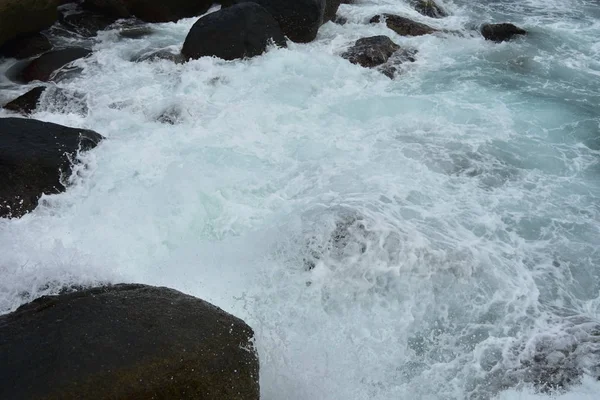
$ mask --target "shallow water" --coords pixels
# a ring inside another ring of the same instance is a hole
[[[261,362],[261,390],[263,399],[549,399],[543,386],[567,386],[556,399],[596,399],[600,369],[600,161],[600,7],[596,1],[445,1],[453,16],[437,21],[419,15],[402,1],[374,0],[339,7],[349,24],[324,24],[315,43],[273,50],[252,60],[228,62],[207,58],[179,65],[165,61],[134,63],[130,59],[167,45],[177,50],[195,19],[152,26],[156,33],[141,39],[120,39],[115,30],[101,33],[94,43],[94,56],[78,63],[84,72],[58,82],[58,87],[80,93],[88,106],[85,113],[76,101],[45,99],[33,118],[97,130],[108,139],[81,159],[85,164],[77,170],[67,193],[44,197],[40,208],[20,219],[0,219],[0,312],[8,312],[29,300],[65,285],[129,281],[168,286],[203,298],[245,319],[254,329]],[[400,45],[418,49],[417,63],[407,65],[395,80],[348,63],[339,56],[356,38],[385,33]],[[379,12],[396,12],[460,34],[402,38],[383,26],[363,23]],[[528,37],[499,45],[485,41],[471,29],[486,22],[510,21],[530,31]],[[29,89],[2,80],[3,102]]]

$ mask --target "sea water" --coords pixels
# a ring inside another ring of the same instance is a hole
[[[37,210],[19,219],[0,219],[0,312],[8,313],[27,301],[66,286],[129,281],[168,286],[209,301],[245,320],[254,329],[261,366],[262,399],[595,399],[600,398],[600,112],[600,5],[596,0],[443,1],[451,16],[440,20],[423,17],[402,0],[360,0],[338,10],[348,21],[345,25],[325,24],[314,42],[269,50],[263,57],[230,62],[209,58],[178,64],[163,60],[136,63],[131,60],[161,47],[178,51],[195,19],[151,25],[154,34],[138,39],[121,38],[115,28],[87,41],[95,51],[90,58],[76,62],[81,72],[65,76],[55,85],[77,95],[58,99],[48,91],[32,118],[98,131],[107,138],[94,150],[80,156],[66,193],[43,197]],[[386,34],[402,47],[418,49],[416,63],[404,64],[396,80],[352,64],[339,57],[357,38]],[[382,24],[367,25],[368,18],[382,12],[398,13],[453,33],[401,38]],[[512,22],[530,31],[528,36],[499,44],[485,41],[475,30],[483,22]],[[2,100],[7,101],[34,86],[16,86],[3,77]],[[59,44],[82,44],[82,37],[58,35],[52,39]]]

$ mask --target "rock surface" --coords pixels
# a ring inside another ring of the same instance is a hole
[[[134,16],[146,22],[172,22],[183,18],[187,18],[201,15],[207,12],[213,3],[213,0],[171,0],[167,1],[161,0],[85,0],[83,6],[89,9],[119,18],[126,18]]]
[[[326,0],[325,10],[324,11],[323,22],[334,21],[336,17],[337,9],[338,11],[339,5],[343,2],[340,0]]]
[[[415,10],[424,15],[433,18],[438,18],[447,17],[448,13],[440,6],[436,2],[432,0],[418,0],[415,6]]]
[[[244,2],[207,15],[199,19],[192,27],[186,38],[181,52],[185,59],[195,59],[205,56],[213,56],[228,60],[257,56],[263,53],[271,41],[282,47],[286,47],[286,42],[277,22],[266,9],[255,3]]]
[[[387,36],[372,36],[374,37],[362,38],[356,41],[354,46],[351,47],[341,56],[354,64],[358,64],[364,67],[370,68],[378,66],[385,63],[400,47],[396,44]]]
[[[501,42],[510,40],[513,36],[518,35],[524,35],[528,33],[526,31],[512,24],[508,23],[502,23],[498,24],[484,24],[481,28],[481,32],[486,40],[490,40],[496,42]]]
[[[102,15],[87,11],[82,11],[80,12],[71,12],[61,16],[60,21],[66,28],[85,37],[92,37],[96,36],[98,32],[105,29],[116,21],[116,17],[110,16]]]
[[[11,101],[2,107],[5,109],[25,115],[31,114],[36,108],[39,102],[42,93],[46,90],[46,86],[38,86],[26,93]]]
[[[241,320],[204,301],[171,289],[132,284],[121,284],[116,286],[101,287],[41,298],[21,307],[11,314],[0,317],[0,386],[0,397],[4,399],[52,399],[79,400],[138,399],[259,400],[258,359],[252,345],[253,330]]]
[[[53,48],[47,37],[39,33],[18,37],[7,42],[0,48],[0,56],[9,57],[19,59],[23,59],[35,56],[43,53]]]
[[[370,23],[378,23],[384,21],[388,27],[400,35],[405,36],[420,36],[437,32],[437,30],[425,24],[413,21],[407,18],[391,14],[381,14],[383,15],[378,15],[371,18]]]
[[[10,40],[18,37],[21,35],[35,33],[47,28],[55,22],[58,16],[57,7],[59,4],[59,0],[0,0],[0,46]]]
[[[42,81],[49,81],[53,73],[73,61],[87,56],[92,53],[92,51],[84,48],[74,47],[73,48],[69,48],[51,51],[42,55],[29,63],[29,65],[22,70],[20,74],[19,79],[24,82],[30,82],[35,80]]]
[[[303,43],[310,42],[315,39],[319,28],[324,21],[324,15],[326,4],[325,0],[236,0],[237,3],[247,2],[251,1],[264,7],[278,22],[284,35],[288,37],[291,41]]]
[[[40,196],[44,193],[58,193],[64,190],[64,186],[61,180],[61,173],[66,177],[70,176],[72,168],[70,157],[74,157],[79,150],[83,151],[88,150],[96,146],[103,137],[97,133],[89,130],[72,128],[56,124],[29,119],[15,118],[0,118],[0,217],[19,217],[32,210],[37,206]]]

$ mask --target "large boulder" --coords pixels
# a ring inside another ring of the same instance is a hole
[[[47,37],[40,33],[33,33],[35,34],[20,36],[11,40],[7,41],[4,45],[0,47],[0,56],[9,57],[19,59],[23,59],[35,56],[43,53],[53,48]]]
[[[87,56],[93,52],[88,49],[76,47],[72,47],[48,52],[30,62],[21,72],[18,79],[25,83],[37,80],[40,81],[49,81],[54,73],[56,71],[76,60]]]
[[[38,32],[52,25],[56,20],[58,15],[57,8],[59,4],[59,0],[0,0],[0,47],[9,40],[16,38],[21,35]]]
[[[291,41],[303,43],[310,42],[315,39],[319,28],[324,23],[324,15],[326,4],[326,0],[235,0],[236,3],[249,2],[254,2],[264,7],[278,22],[283,32]]]
[[[513,36],[518,35],[524,35],[528,33],[526,31],[512,24],[508,23],[501,23],[499,24],[486,24],[482,25],[481,30],[482,34],[486,40],[490,40],[496,42],[501,42],[510,40]]]
[[[228,60],[250,57],[262,54],[271,41],[280,46],[285,47],[286,41],[277,22],[266,9],[255,3],[240,3],[202,17],[192,27],[186,38],[181,52],[186,59],[195,59],[205,56],[213,56]]]
[[[213,3],[213,0],[171,0],[167,1],[161,0],[85,0],[83,6],[89,9],[119,18],[126,18],[134,16],[144,21],[151,22],[170,22],[185,18],[197,16],[206,13]]]
[[[62,192],[65,188],[61,178],[70,176],[72,169],[71,159],[80,151],[88,150],[96,146],[103,137],[97,133],[89,130],[72,128],[56,124],[29,119],[13,118],[0,118],[0,217],[19,217],[32,210],[37,206],[40,196],[45,193],[52,194]]]
[[[259,400],[259,362],[252,345],[253,331],[243,321],[204,301],[171,289],[134,284],[121,284],[77,291],[56,296],[42,297],[0,318],[0,399],[49,399],[78,400],[139,399],[184,400]]]
[[[403,36],[419,36],[433,33],[438,31],[436,29],[429,26],[428,25],[413,21],[407,18],[391,14],[383,14],[381,15],[377,15],[370,19],[369,23],[376,23],[385,22],[388,28]]]
[[[340,4],[342,3],[342,0],[326,0],[325,9],[324,11],[323,22],[324,23],[331,21],[334,21],[336,18],[336,14]]]

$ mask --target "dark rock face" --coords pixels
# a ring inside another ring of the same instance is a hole
[[[326,0],[325,10],[324,13],[323,20],[324,24],[326,22],[335,20],[337,11],[342,1],[340,0]]]
[[[151,22],[163,22],[176,21],[180,19],[197,16],[206,13],[213,3],[213,0],[172,0],[168,1],[160,0],[85,0],[83,6],[89,9],[119,18],[126,18],[134,16],[144,21]]]
[[[375,37],[362,38],[356,41],[355,45],[348,49],[348,51],[341,56],[354,64],[358,64],[364,67],[371,68],[386,63],[393,53],[394,53],[401,48],[396,44],[387,36],[373,36]]]
[[[59,0],[4,0],[0,2],[0,46],[12,39],[24,34],[36,33],[52,25],[56,20],[58,15],[57,8],[59,4]]]
[[[415,6],[415,10],[423,15],[428,16],[434,18],[440,18],[448,16],[447,12],[434,1],[432,0],[418,0]]]
[[[486,40],[490,40],[496,42],[501,42],[510,40],[513,36],[518,35],[524,35],[528,33],[524,30],[519,28],[512,24],[508,23],[502,23],[500,24],[484,24],[481,28],[481,32]]]
[[[67,176],[71,174],[71,163],[68,157],[74,157],[79,148],[83,151],[88,150],[96,146],[103,137],[94,131],[66,127],[61,125],[34,120],[17,118],[0,118],[0,217],[19,217],[32,210],[37,206],[39,197],[44,193],[57,193],[64,190],[64,186],[61,182],[61,172]]]
[[[92,37],[96,36],[98,32],[105,29],[116,21],[116,18],[112,16],[101,15],[90,12],[84,11],[83,12],[71,13],[61,16],[60,21],[66,28],[85,37]]]
[[[31,35],[21,36],[11,40],[4,44],[0,49],[0,56],[10,57],[18,59],[23,59],[44,53],[52,48],[50,41],[42,34],[37,33]]]
[[[132,284],[121,284],[116,286],[101,287],[37,299],[10,314],[0,317],[0,373],[3,378],[0,382],[0,397],[8,399],[76,399],[81,400],[136,399],[259,400],[259,363],[252,344],[253,331],[243,321],[204,301],[171,289]]]
[[[53,73],[71,62],[89,55],[92,51],[87,49],[73,47],[49,52],[32,61],[20,74],[19,79],[25,82],[30,82],[35,80],[44,81],[49,81]]]
[[[38,86],[8,103],[2,108],[25,115],[31,114],[36,108],[42,94],[46,90],[46,86]]]
[[[252,1],[264,7],[278,22],[284,35],[294,42],[307,43],[315,39],[319,28],[324,21],[324,16],[326,4],[326,0],[237,0],[237,3]]]
[[[376,15],[368,22],[373,23],[378,23],[384,21],[388,27],[400,35],[405,36],[420,36],[437,32],[437,30],[427,25],[413,21],[407,18],[391,14]]]
[[[241,3],[207,15],[199,19],[192,27],[186,38],[181,52],[186,59],[195,59],[205,56],[215,56],[227,60],[256,56],[262,54],[271,40],[279,46],[286,47],[286,42],[277,22],[266,9],[256,3]]]

